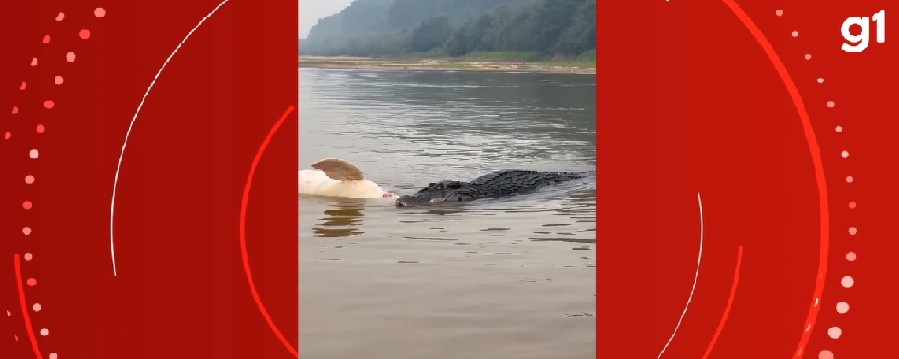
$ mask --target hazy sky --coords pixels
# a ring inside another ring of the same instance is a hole
[[[319,19],[339,12],[350,4],[354,0],[299,0],[299,12],[298,16],[299,22],[299,37],[304,38],[307,36],[311,27],[315,25]]]

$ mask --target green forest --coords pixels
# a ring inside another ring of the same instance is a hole
[[[560,60],[594,61],[595,56],[595,0],[357,0],[339,13],[322,19],[311,29],[308,38],[299,40],[300,53],[306,55],[380,57],[462,57],[489,60],[531,61]]]

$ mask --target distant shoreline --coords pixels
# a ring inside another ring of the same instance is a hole
[[[461,71],[504,72],[547,73],[570,74],[596,74],[595,65],[591,63],[580,62],[552,61],[541,62],[483,61],[459,60],[450,58],[422,59],[417,58],[409,59],[397,59],[353,57],[299,56],[299,68],[363,69],[372,70],[402,70],[425,71]]]

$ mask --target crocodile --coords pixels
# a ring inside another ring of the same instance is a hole
[[[432,183],[413,194],[398,197],[395,203],[397,207],[427,205],[450,202],[466,202],[488,198],[497,198],[529,193],[533,192],[541,188],[563,182],[583,178],[595,172],[546,172],[511,169],[488,173],[469,182],[462,181],[448,180]]]

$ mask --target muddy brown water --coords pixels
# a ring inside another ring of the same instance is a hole
[[[299,196],[299,257],[299,352],[303,359],[383,358],[388,359],[575,359],[595,357],[595,187],[593,177],[517,197],[430,208],[396,208],[390,200],[354,200]],[[369,179],[398,194],[410,193],[430,182],[446,179],[469,180],[491,171],[512,168],[553,171],[592,170],[595,166],[595,84],[593,76],[555,74],[375,71],[302,68],[299,75],[300,167],[305,168],[318,159],[329,157],[345,158],[359,166]]]

